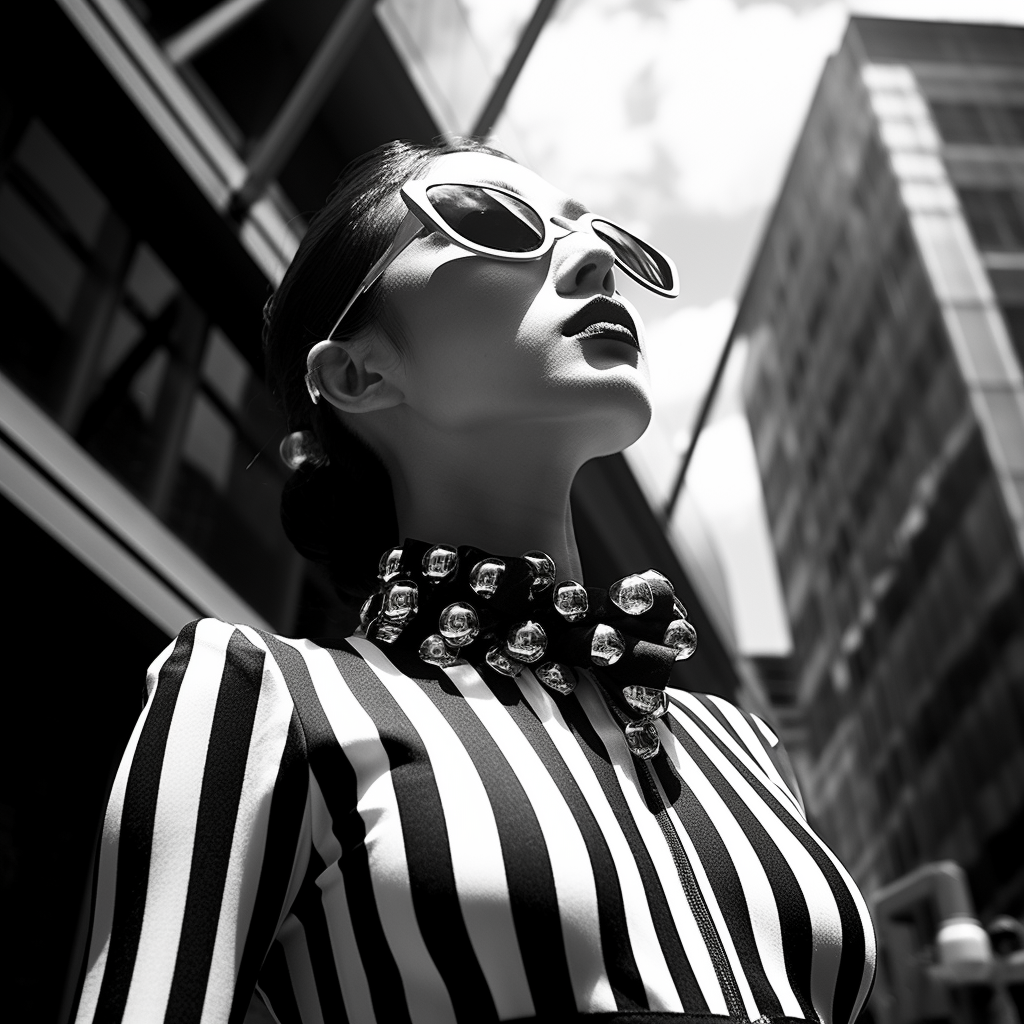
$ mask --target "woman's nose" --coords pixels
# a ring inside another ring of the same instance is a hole
[[[589,230],[574,231],[558,241],[554,247],[557,260],[555,278],[556,291],[561,295],[596,294],[614,295],[615,290],[614,255],[610,247]]]

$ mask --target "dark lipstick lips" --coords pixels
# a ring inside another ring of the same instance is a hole
[[[572,315],[563,325],[562,334],[566,337],[582,335],[613,337],[619,340],[629,341],[639,350],[638,331],[634,321],[623,305],[607,297],[599,296],[589,301]],[[602,327],[611,328],[605,331]]]

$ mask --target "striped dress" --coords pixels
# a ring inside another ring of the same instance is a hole
[[[671,689],[671,710],[658,724],[663,750],[649,763],[633,759],[596,683],[585,678],[569,697],[547,691],[527,669],[515,680],[461,662],[441,671],[356,637],[323,646],[207,619],[189,624],[149,669],[147,705],[132,735],[109,797],[94,882],[89,946],[79,985],[77,1022],[242,1022],[255,992],[280,1024],[433,1024],[509,1020],[650,1022],[785,1019],[851,1024],[864,1004],[874,975],[874,935],[864,901],[841,864],[810,830],[767,725],[720,699]]]

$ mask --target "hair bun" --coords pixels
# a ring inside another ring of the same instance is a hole
[[[386,470],[375,454],[358,438],[329,416],[325,420],[326,442],[319,447],[332,451],[332,459],[319,461],[312,457],[304,459],[285,484],[281,499],[281,521],[288,539],[304,557],[326,566],[332,585],[344,602],[357,606],[375,584],[380,550],[397,543],[398,528],[391,482]]]
[[[327,565],[331,559],[332,520],[334,483],[327,467],[322,468],[304,461],[285,484],[282,492],[280,510],[282,524],[288,538],[301,555],[313,561]]]

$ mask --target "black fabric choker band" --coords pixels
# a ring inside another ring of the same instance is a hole
[[[674,662],[690,657],[696,648],[696,634],[668,579],[654,569],[616,581],[608,590],[586,587],[572,581],[556,582],[554,561],[541,550],[518,556],[493,556],[471,546],[455,547],[408,540],[401,546],[389,550],[381,557],[378,588],[365,601],[359,615],[364,633],[375,642],[418,653],[420,660],[444,669],[463,659],[513,678],[529,666],[540,682],[558,694],[570,694],[578,682],[578,670],[588,670],[611,698],[609,702],[623,725],[630,750],[640,758],[652,758],[661,747],[654,721],[668,710],[666,687]]]

